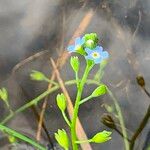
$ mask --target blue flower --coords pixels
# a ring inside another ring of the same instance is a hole
[[[69,52],[73,52],[80,51],[80,49],[83,49],[82,46],[84,43],[84,39],[79,37],[75,39],[75,44],[73,45],[69,45],[67,48],[67,49]]]
[[[109,57],[109,53],[107,51],[103,51],[103,48],[100,46],[95,47],[97,48],[90,50],[92,49],[86,48],[85,49],[85,50],[87,54],[87,56],[85,56],[86,59],[93,60],[95,64],[98,64],[102,62],[102,60],[107,59]]]

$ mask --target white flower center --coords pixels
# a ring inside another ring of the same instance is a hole
[[[95,43],[94,42],[93,40],[87,40],[87,44],[91,45]]]
[[[97,52],[93,52],[92,55],[93,58],[99,58],[100,56],[101,55]]]

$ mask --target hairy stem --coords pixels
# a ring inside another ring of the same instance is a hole
[[[78,86],[78,90],[76,99],[75,103],[73,116],[71,126],[71,134],[72,144],[73,150],[78,150],[78,147],[76,142],[77,138],[76,131],[76,120],[78,115],[79,107],[80,104],[79,103],[81,99],[83,88],[85,83],[88,76],[89,71],[91,70],[92,66],[91,66],[87,64],[84,74],[81,81]]]

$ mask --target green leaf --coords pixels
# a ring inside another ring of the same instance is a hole
[[[98,96],[106,94],[107,90],[107,89],[106,85],[102,84],[94,90],[92,94],[93,97],[98,97]]]
[[[46,147],[45,147],[37,142],[20,133],[7,127],[2,125],[1,123],[0,125],[0,130],[5,133],[7,133],[7,134],[15,137],[22,140],[23,141],[24,141],[34,146],[36,149],[41,150],[46,150]]]

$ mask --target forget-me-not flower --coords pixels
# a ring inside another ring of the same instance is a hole
[[[84,39],[79,37],[75,39],[75,44],[73,45],[69,45],[67,48],[68,51],[71,52],[77,52],[81,53],[79,52],[83,51],[82,45],[84,44]]]
[[[103,51],[103,48],[100,46],[95,47],[97,48],[90,50],[92,49],[86,48],[85,49],[85,50],[87,54],[87,56],[85,56],[86,59],[93,60],[95,64],[98,64],[102,62],[102,60],[107,59],[109,57],[109,53],[107,51]]]

